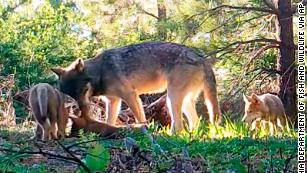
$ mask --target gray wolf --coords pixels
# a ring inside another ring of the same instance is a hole
[[[247,122],[248,124],[252,126],[252,130],[257,129],[261,126],[265,126],[265,124],[269,124],[270,132],[272,134],[274,133],[274,129],[277,127],[283,130],[287,123],[287,120],[284,108],[282,102],[278,96],[271,94],[267,93],[262,95],[257,95],[253,93],[251,96],[247,96],[243,95],[244,100],[245,104],[245,112],[244,116],[241,120]]]
[[[183,124],[182,111],[188,120],[190,130],[194,128],[198,123],[199,119],[195,109],[195,102],[200,92],[203,91],[206,105],[208,110],[210,122],[213,124],[221,122],[221,118],[217,95],[215,76],[212,69],[212,65],[209,59],[205,59],[191,49],[183,45],[173,43],[161,42],[147,42],[138,44],[106,50],[94,57],[85,61],[78,59],[65,68],[54,68],[51,70],[59,76],[59,86],[61,91],[69,95],[78,101],[79,105],[87,105],[89,100],[87,97],[103,95],[107,97],[107,122],[111,125],[115,124],[119,111],[122,100],[126,102],[131,109],[139,123],[146,123],[145,115],[139,95],[147,93],[159,93],[167,90],[167,105],[172,119],[171,128],[172,132],[179,132],[184,128]]]
[[[66,125],[68,121],[68,109],[65,108],[65,98],[64,94],[59,91],[55,89],[50,85],[46,83],[41,83],[35,85],[29,89],[29,105],[32,111],[33,111],[34,117],[37,123],[36,132],[36,137],[45,140],[55,139],[65,137],[65,131]]]

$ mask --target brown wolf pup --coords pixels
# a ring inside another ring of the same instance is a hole
[[[86,105],[88,100],[86,97],[103,95],[107,97],[107,122],[111,125],[115,124],[120,108],[121,100],[125,101],[131,109],[139,123],[146,123],[145,115],[139,95],[146,93],[159,93],[167,90],[167,105],[172,118],[171,128],[173,132],[180,132],[183,128],[182,111],[188,119],[190,131],[198,124],[199,120],[195,107],[195,102],[200,92],[204,90],[204,96],[209,115],[210,122],[214,124],[221,122],[220,110],[218,104],[215,75],[213,73],[211,61],[194,52],[192,49],[179,44],[163,42],[146,42],[138,44],[106,50],[95,57],[85,61],[78,59],[66,68],[54,68],[52,69],[59,77],[60,90],[69,95],[79,102],[79,105]],[[91,88],[90,94],[85,96],[87,85]]]
[[[247,96],[243,95],[244,100],[245,104],[245,114],[242,120],[243,121],[247,122],[248,124],[252,126],[252,130],[259,128],[261,124],[264,126],[269,123],[270,133],[272,134],[274,133],[274,129],[277,127],[283,130],[286,125],[286,116],[284,108],[282,103],[278,96],[269,93],[265,94],[259,96],[253,93],[251,96]]]
[[[29,91],[29,105],[33,112],[35,119],[37,123],[36,133],[36,137],[43,140],[56,139],[61,137],[65,137],[65,130],[68,119],[68,111],[64,105],[64,94],[55,89],[50,85],[46,83],[41,83],[33,86]]]

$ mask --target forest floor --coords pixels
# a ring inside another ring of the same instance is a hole
[[[169,135],[166,128],[162,129],[152,123],[147,131],[137,130],[122,132],[122,137],[115,139],[103,139],[95,134],[85,134],[80,132],[80,138],[67,138],[63,140],[45,142],[31,139],[33,132],[33,124],[29,122],[8,127],[0,126],[0,171],[3,172],[74,172],[86,172],[86,169],[92,172],[98,171],[107,172],[206,172],[288,172],[297,172],[297,133],[293,130],[269,136],[267,132],[261,131],[256,134],[251,134],[243,124],[227,122],[222,126],[213,126],[205,124],[201,124],[199,128],[191,133],[184,132],[179,135]]]

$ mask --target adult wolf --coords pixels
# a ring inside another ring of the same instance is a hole
[[[78,101],[80,105],[88,104],[85,95],[92,96],[102,95],[106,96],[108,100],[107,107],[107,122],[113,126],[117,118],[122,100],[126,102],[133,112],[136,118],[139,123],[145,123],[146,119],[139,95],[146,93],[157,93],[167,90],[167,103],[172,119],[171,129],[174,133],[183,130],[183,124],[181,111],[185,114],[188,120],[190,130],[193,129],[199,120],[195,107],[195,101],[203,88],[205,101],[208,109],[210,122],[215,123],[221,121],[221,119],[217,96],[215,77],[210,62],[184,45],[165,42],[146,42],[138,44],[106,50],[95,57],[85,61],[78,59],[65,68],[55,68],[51,69],[59,76],[59,85],[61,91],[71,96]]]
[[[64,94],[55,89],[50,85],[46,83],[37,84],[30,88],[29,93],[29,105],[33,112],[35,119],[37,123],[36,132],[36,137],[45,140],[52,139],[52,138],[56,139],[59,137],[65,137],[65,130],[68,119],[68,109],[65,108],[64,102],[65,98]]]

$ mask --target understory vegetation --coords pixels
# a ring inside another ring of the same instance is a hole
[[[0,165],[1,171],[8,172],[75,172],[77,171],[86,172],[78,161],[83,161],[85,166],[91,171],[101,171],[112,172],[129,170],[149,172],[175,172],[182,171],[191,172],[195,171],[204,172],[293,172],[297,170],[296,148],[297,144],[297,133],[292,130],[270,136],[268,131],[265,130],[252,134],[244,124],[228,121],[222,126],[214,126],[203,123],[191,133],[185,132],[178,135],[168,135],[168,128],[160,128],[152,122],[148,130],[140,130],[122,131],[123,138],[113,139],[104,139],[94,134],[84,134],[81,130],[79,139],[71,138],[59,141],[53,141],[45,142],[30,140],[29,139],[33,134],[29,127],[30,125],[25,123],[18,126],[6,128],[1,126],[1,139],[0,152],[2,161]]]

